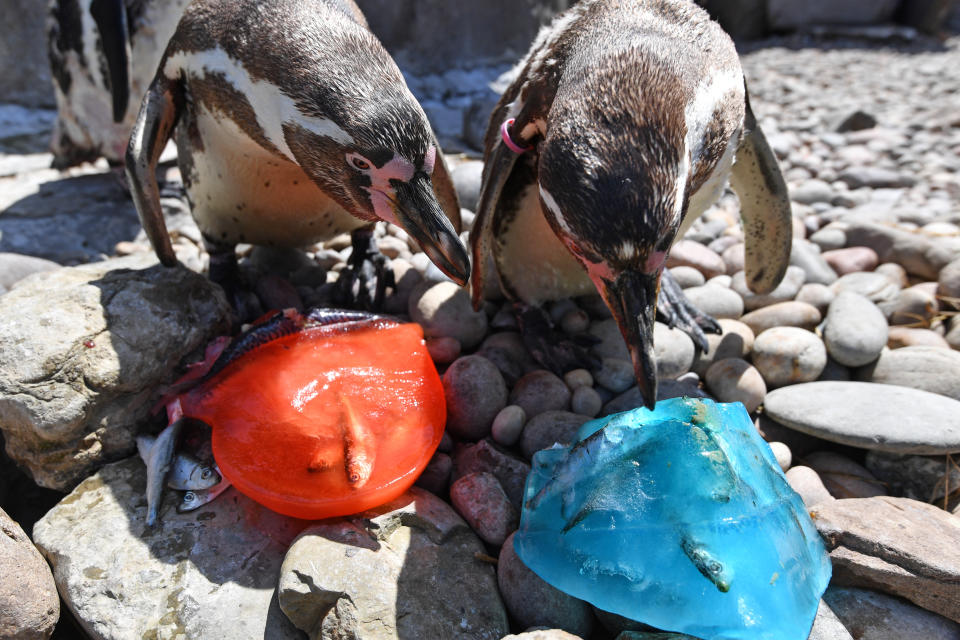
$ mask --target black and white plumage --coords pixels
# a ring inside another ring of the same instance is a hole
[[[417,240],[440,269],[462,284],[468,276],[468,258],[457,234],[460,222],[458,202],[441,152],[423,110],[408,89],[397,66],[369,30],[359,9],[349,0],[194,0],[185,12],[165,52],[144,101],[127,150],[127,171],[137,209],[151,242],[165,265],[176,263],[160,208],[154,171],[159,152],[176,127],[178,157],[194,218],[209,241],[230,248],[240,242],[273,246],[300,247],[383,220],[398,224]]]
[[[47,26],[48,46],[58,115],[51,143],[55,167],[64,167],[103,156],[114,165],[122,163],[128,139],[143,96],[188,0],[50,0]]]
[[[689,225],[719,197],[728,179],[740,198],[746,236],[746,276],[753,291],[768,292],[778,284],[788,264],[791,239],[791,213],[785,185],[775,159],[749,110],[742,70],[732,41],[705,12],[686,0],[583,0],[544,28],[494,111],[486,138],[486,158],[480,202],[472,236],[474,301],[483,296],[485,260],[492,259],[503,293],[512,300],[533,304],[598,291],[615,317],[630,351],[638,383],[650,408],[655,404],[657,380],[652,337],[661,277],[668,251]],[[512,117],[515,121],[507,130],[514,144],[533,148],[519,156],[504,142],[500,125]]]

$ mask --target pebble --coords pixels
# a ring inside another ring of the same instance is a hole
[[[874,302],[887,302],[893,300],[901,288],[882,273],[871,272],[858,272],[845,275],[838,279],[831,287],[836,295],[847,292],[859,294]]]
[[[816,283],[828,285],[837,280],[838,275],[825,260],[819,247],[814,243],[804,240],[795,239],[792,244],[790,260],[791,265],[799,267],[804,271],[806,283]]]
[[[450,499],[453,506],[480,538],[489,544],[499,546],[519,526],[519,513],[508,498],[496,477],[492,473],[478,472],[462,476],[453,482],[450,487]]]
[[[592,631],[594,620],[591,606],[551,586],[525,565],[516,553],[513,542],[514,534],[511,534],[501,548],[497,565],[497,581],[507,609],[523,628],[534,627],[558,628],[573,634],[580,638],[587,638]]]
[[[706,284],[701,286],[692,287],[684,290],[684,293],[691,304],[702,312],[716,319],[723,318],[729,318],[736,319],[743,315],[744,309],[744,303],[743,298],[730,288],[721,286],[717,284]]]
[[[695,349],[692,339],[684,332],[676,328],[672,329],[660,322],[656,322],[654,328],[654,351],[657,364],[657,374],[660,379],[670,378],[674,379],[691,370],[695,356]],[[629,360],[629,356],[621,359]]]
[[[443,382],[447,411],[446,429],[456,438],[467,440],[477,440],[489,434],[494,419],[507,403],[507,389],[504,379],[495,365],[484,357],[477,355],[467,355],[454,361],[443,375]]]
[[[726,288],[730,288],[733,280],[732,276],[724,274],[708,279],[705,284],[714,285],[720,286]]]
[[[834,190],[830,185],[822,180],[814,179],[805,181],[800,187],[790,189],[790,199],[795,202],[803,204],[812,204],[824,202],[828,203],[834,198]]]
[[[597,391],[591,387],[587,386],[580,386],[573,391],[571,402],[571,408],[574,413],[585,416],[596,417],[600,412],[603,406],[603,400]],[[631,384],[633,374],[631,368]]]
[[[942,297],[960,300],[960,257],[945,266],[939,273],[937,294]]]
[[[774,327],[759,334],[754,343],[752,354],[752,362],[763,378],[768,388],[774,388],[789,384],[814,381],[819,377],[827,363],[827,353],[823,342],[812,332],[794,327]]]
[[[940,310],[934,294],[917,285],[901,290],[891,301],[879,303],[879,307],[891,325],[917,325],[928,326]]]
[[[519,333],[510,331],[505,331],[491,334],[484,340],[476,354],[484,357],[491,361],[500,371],[508,385],[512,386],[526,373],[536,368],[532,357],[526,348]]]
[[[879,258],[874,250],[867,247],[850,247],[823,251],[822,257],[829,266],[840,276],[863,271],[872,271],[879,265]]]
[[[487,331],[487,315],[482,311],[474,311],[468,291],[451,282],[425,283],[418,296],[417,291],[411,294],[409,302],[409,313],[411,320],[420,324],[423,328],[425,337],[452,337],[457,339],[465,350],[470,350],[482,341]]]
[[[726,268],[726,274],[732,276],[738,272],[744,270],[745,266],[745,243],[739,243],[726,248],[722,254],[722,258]]]
[[[276,275],[267,275],[258,279],[255,289],[256,294],[265,310],[281,310],[291,308],[300,311],[304,311],[303,301],[293,284],[286,278]]]
[[[682,289],[703,285],[705,281],[704,275],[698,270],[689,266],[680,265],[669,270],[672,275]]]
[[[949,329],[944,338],[952,349],[960,350],[960,316],[955,316],[950,320]]]
[[[876,479],[869,470],[844,455],[831,451],[818,451],[805,455],[803,461],[818,473],[826,488],[833,497],[838,499],[857,498],[867,498],[886,494],[883,483]]]
[[[578,387],[584,386],[591,387],[594,385],[594,379],[591,373],[585,369],[575,369],[565,373],[563,379],[571,391],[575,391]]]
[[[864,296],[849,292],[842,292],[829,306],[823,330],[824,342],[831,357],[841,364],[851,367],[862,366],[876,359],[887,342],[887,323],[880,309]]]
[[[723,318],[718,320],[722,330],[722,334],[706,334],[708,349],[706,353],[700,353],[692,366],[693,371],[699,376],[704,376],[708,368],[715,362],[727,358],[746,358],[752,351],[755,338],[753,330],[745,324],[737,320]]]
[[[798,327],[803,329],[812,330],[821,322],[822,317],[820,311],[812,305],[804,302],[794,301],[787,301],[764,307],[750,312],[741,317],[740,321],[748,326],[757,334],[774,327],[785,326]]]
[[[834,300],[835,295],[832,289],[824,284],[812,283],[802,285],[794,301],[800,302],[804,302],[813,306],[822,314],[825,314],[829,305]]]
[[[509,400],[510,404],[519,405],[524,411],[529,419],[547,411],[564,410],[568,408],[571,396],[571,392],[561,379],[551,372],[544,370],[536,370],[525,375],[518,380],[510,393]]]
[[[723,260],[720,256],[701,243],[689,240],[681,239],[672,246],[665,266],[671,268],[678,266],[687,266],[697,269],[707,278],[722,274],[726,272]]]
[[[536,452],[550,447],[555,443],[569,446],[574,440],[578,429],[592,417],[576,414],[566,411],[547,411],[536,416],[529,421],[524,428],[520,443],[522,452],[527,459],[531,459]]]
[[[765,414],[781,424],[829,441],[870,450],[931,455],[960,452],[960,426],[955,418],[960,412],[960,402],[944,396],[906,387],[860,382],[818,381],[779,388],[767,394],[764,404]]]
[[[630,360],[630,355],[618,326],[613,319],[605,319],[592,322],[587,333],[600,341],[591,348],[592,353],[601,358],[610,357],[626,360]],[[655,326],[655,345],[656,343],[656,324]]]
[[[955,259],[955,253],[948,248],[921,234],[906,231],[892,227],[868,222],[853,222],[847,230],[848,244],[852,246],[866,246],[875,250],[881,262],[894,262],[899,264],[909,273],[925,279],[936,280],[941,269]]]
[[[450,337],[438,337],[425,340],[428,352],[435,363],[440,364],[448,364],[459,358],[461,351],[461,345],[457,339]]]
[[[633,365],[631,361],[614,358],[603,358],[601,367],[593,373],[596,383],[615,394],[621,393],[632,386],[636,381]]]
[[[906,270],[898,264],[889,262],[880,264],[874,269],[874,273],[882,274],[888,278],[892,283],[896,284],[898,288],[902,288],[908,286],[908,276]]]
[[[949,349],[925,346],[912,346],[882,352],[876,362],[858,371],[858,380],[914,388],[960,400],[960,352]]]
[[[807,508],[826,502],[834,500],[815,470],[806,466],[798,465],[790,468],[785,474],[788,482],[793,489],[799,494]]]
[[[722,402],[742,402],[749,413],[755,411],[764,401],[767,391],[763,378],[757,369],[744,360],[737,358],[727,358],[716,362],[709,367],[705,375],[705,381],[707,386],[716,399]]]
[[[898,349],[902,347],[917,346],[924,346],[949,349],[950,345],[944,337],[938,333],[929,329],[916,328],[900,326],[891,326],[888,330],[888,336],[887,347],[891,349]]]
[[[789,447],[784,442],[774,441],[768,443],[782,471],[785,472],[791,467],[792,461],[792,453]]]
[[[481,182],[481,178],[484,162],[475,160],[458,163],[450,172],[450,177],[454,185],[461,206],[475,212],[478,204]]]
[[[793,300],[796,296],[800,288],[805,282],[805,273],[800,267],[789,266],[780,284],[771,293],[760,295],[754,294],[747,286],[744,272],[739,272],[733,276],[731,287],[744,299],[744,307],[747,312],[778,303]]]
[[[858,630],[857,639],[896,640],[916,639],[931,640],[956,640],[960,635],[960,625],[954,622],[895,597],[882,593],[865,589],[835,586],[828,589],[823,597],[846,628]]]
[[[433,456],[421,474],[416,480],[415,485],[424,489],[436,495],[441,496],[445,494],[449,484],[453,466],[453,459],[446,453],[437,451]]]
[[[457,446],[454,457],[453,481],[472,473],[489,473],[496,477],[509,500],[519,512],[522,504],[525,483],[530,471],[530,465],[518,456],[497,446],[487,438],[474,444],[461,444]]]
[[[824,253],[834,250],[843,248],[846,244],[846,234],[841,228],[835,227],[824,227],[810,235],[809,240],[819,246]],[[836,266],[832,266],[836,271]]]
[[[0,294],[6,293],[17,282],[34,273],[60,268],[59,264],[50,260],[27,255],[5,252],[0,252]]]
[[[871,451],[865,456],[864,466],[877,478],[883,481],[892,494],[938,505],[943,505],[943,498],[950,494],[957,500],[956,488],[960,487],[960,468],[944,456],[901,455],[882,452]]]
[[[522,407],[515,405],[507,405],[497,413],[493,421],[491,431],[491,435],[496,442],[505,446],[512,446],[519,440],[526,421],[526,414]]]
[[[578,309],[573,309],[564,314],[560,321],[560,327],[562,331],[568,334],[576,334],[584,332],[589,327],[590,319],[588,315],[585,311]]]

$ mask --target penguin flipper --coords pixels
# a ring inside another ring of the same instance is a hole
[[[113,120],[118,123],[123,121],[129,101],[130,87],[130,64],[131,54],[126,10],[123,0],[92,0],[89,9],[99,32],[103,52],[106,62],[112,100]]]
[[[737,151],[735,161],[731,171],[730,183],[740,200],[746,244],[745,272],[748,287],[754,292],[760,294],[769,293],[780,283],[789,264],[792,240],[792,212],[787,187],[774,154],[760,128],[753,113],[747,95],[746,100],[745,136]]]
[[[151,85],[145,96],[137,119],[133,127],[125,158],[126,170],[132,196],[141,222],[161,262],[166,266],[173,266],[178,263],[171,244],[159,200],[159,189],[156,177],[156,167],[163,148],[170,137],[179,117],[180,91],[179,84],[159,75]]]
[[[435,138],[434,144],[437,151],[437,155],[432,178],[433,189],[439,203],[444,212],[458,234],[462,231],[462,223],[458,198],[443,154]]]

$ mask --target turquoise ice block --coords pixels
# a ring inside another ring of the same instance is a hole
[[[720,404],[706,399],[678,398],[659,401],[655,411],[641,408],[584,423],[573,446],[552,448],[536,453],[526,486],[520,528],[513,544],[523,562],[552,586],[601,608],[668,631],[684,633],[710,640],[806,640],[831,573],[830,559],[800,497],[790,488],[768,445],[759,436],[742,403]]]

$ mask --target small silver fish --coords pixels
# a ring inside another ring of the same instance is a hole
[[[181,502],[177,507],[177,513],[186,513],[197,509],[209,503],[231,486],[230,480],[223,479],[221,482],[214,486],[204,490],[188,491],[184,494]]]
[[[205,464],[188,452],[176,452],[173,458],[166,481],[166,486],[172,489],[189,491],[206,490],[218,484],[222,479],[219,473],[211,466]],[[155,445],[157,438],[150,436],[138,436],[137,441],[138,450],[142,459],[147,463],[152,449]]]
[[[157,437],[151,446],[147,447],[145,442],[142,452],[147,469],[147,484],[146,491],[148,506],[146,522],[147,526],[152,527],[156,524],[159,510],[161,504],[163,487],[171,467],[174,456],[174,451],[184,421],[180,419],[167,426]],[[140,443],[138,438],[138,448],[140,448]]]

